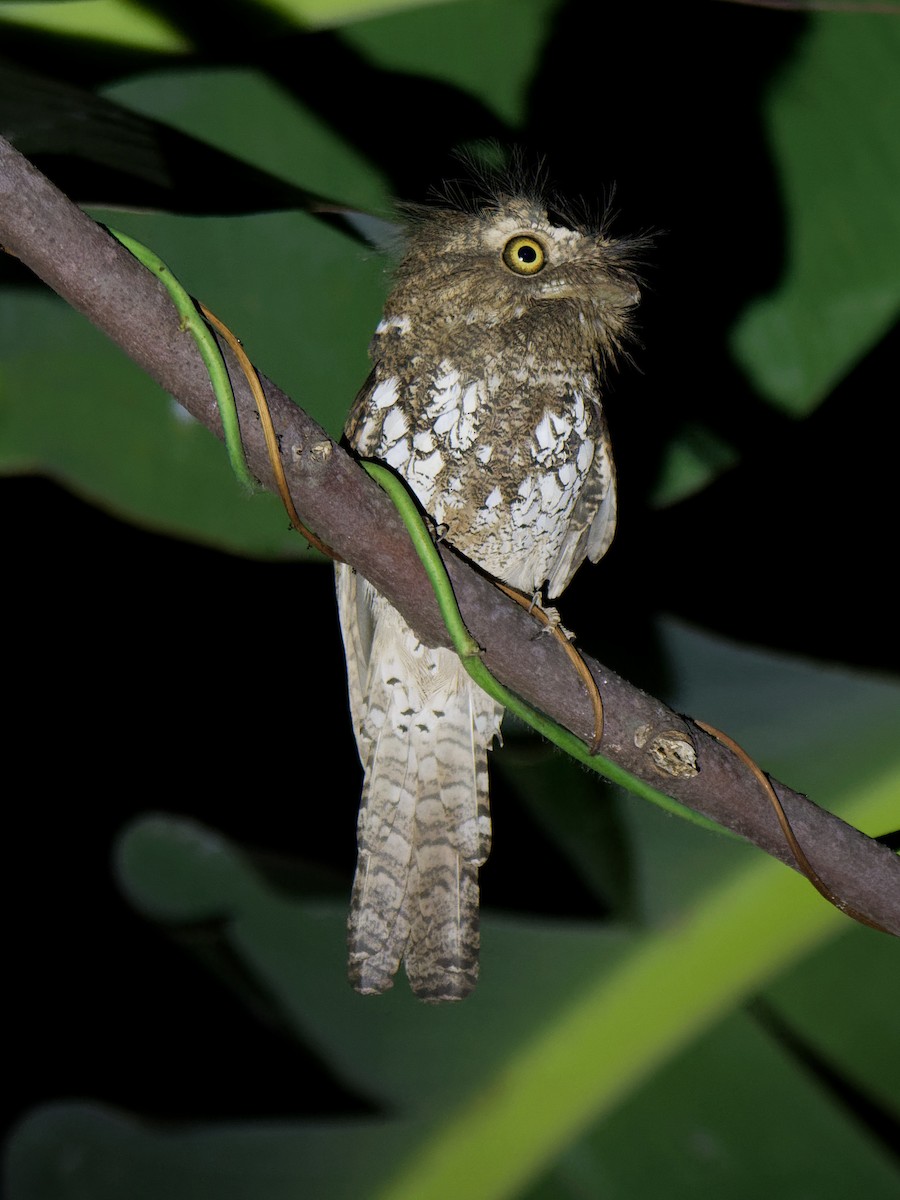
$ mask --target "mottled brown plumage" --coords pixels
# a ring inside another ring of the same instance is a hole
[[[628,268],[628,246],[595,232],[549,218],[543,201],[522,191],[503,193],[467,206],[420,209],[411,213],[405,252],[370,350],[374,368],[348,419],[345,436],[359,455],[384,461],[403,477],[451,544],[499,580],[528,593],[560,594],[585,556],[596,562],[609,548],[616,520],[615,477],[601,401],[602,376],[624,336],[639,292]],[[503,709],[472,683],[453,653],[424,646],[392,606],[348,566],[337,567],[338,598],[347,657],[352,718],[365,774],[358,833],[359,859],[350,914],[350,977],[357,990],[367,993],[388,989],[402,959],[415,994],[428,1001],[461,999],[473,989],[478,974],[478,872],[490,848],[487,752],[498,733]]]

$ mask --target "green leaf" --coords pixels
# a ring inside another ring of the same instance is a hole
[[[150,8],[128,0],[57,0],[53,2],[31,3],[21,0],[3,0],[0,4],[0,26],[4,22],[29,28],[49,34],[96,41],[158,53],[185,53],[192,47],[176,27]]]
[[[213,68],[205,67],[140,74],[104,88],[103,97],[191,136],[304,189],[340,203],[366,209],[384,209],[391,201],[379,171],[343,140],[312,111],[261,72],[247,68]]]
[[[387,16],[347,27],[340,35],[376,65],[384,69],[442,80],[478,98],[511,126],[518,127],[524,122],[527,91],[548,33],[549,21],[560,0],[467,0],[463,3],[435,5],[401,15]]]
[[[765,110],[772,152],[779,173],[787,220],[788,258],[782,280],[773,292],[750,303],[735,327],[732,340],[734,354],[757,388],[774,404],[796,414],[808,413],[893,324],[900,312],[900,146],[896,133],[896,117],[900,107],[900,25],[894,16],[822,12],[810,18],[809,30],[797,56],[787,65],[771,87]]]
[[[65,303],[45,294],[22,294],[8,290],[0,294],[0,378],[0,467],[7,471],[43,471],[102,506],[149,527],[245,554],[276,557],[305,555],[305,543],[291,532],[279,501],[269,495],[246,496],[232,476],[223,447]],[[257,366],[294,394],[333,434],[338,434],[353,396],[368,368],[365,349],[383,300],[383,264],[352,241],[301,213],[238,218],[200,219],[129,214],[101,215],[157,252],[193,295],[202,300],[239,335]]]
[[[43,471],[99,505],[148,527],[252,556],[299,557],[310,552],[291,531],[278,501],[270,496],[245,497],[232,479],[223,449],[101,336],[61,302],[48,296],[2,291],[0,467],[7,471]],[[155,215],[97,213],[157,252],[191,293],[224,319],[243,341],[256,365],[297,398],[335,436],[369,367],[365,350],[384,301],[384,260],[303,212],[202,219]],[[133,79],[109,89],[109,97],[205,138],[224,127],[237,152],[318,192],[352,203],[383,205],[385,198],[379,177],[296,102],[251,71],[183,72]]]
[[[861,931],[843,939],[832,949],[821,949],[800,966],[786,973],[762,994],[767,1010],[784,1023],[782,1034],[797,1039],[805,1053],[816,1056],[838,1078],[847,1082],[849,1105],[854,1103],[853,1091],[882,1109],[885,1121],[900,1122],[900,1040],[897,1036],[897,1003],[900,996],[900,956],[896,941]]]
[[[649,502],[656,507],[663,507],[686,498],[702,489],[720,474],[737,463],[738,455],[734,448],[719,438],[704,426],[689,423],[675,433],[664,457]]]
[[[415,10],[438,4],[446,4],[448,0],[256,0],[260,5],[301,26],[324,27],[380,17],[387,13],[401,13]]]
[[[130,0],[0,0],[0,25],[4,21],[46,33],[91,40],[160,53],[181,53],[191,49],[190,42],[171,24],[158,15],[152,7]],[[301,28],[325,28],[371,17],[379,17],[389,11],[413,9],[447,0],[250,0],[250,4],[273,13]]]
[[[356,1200],[369,1194],[371,1166],[382,1154],[401,1151],[409,1137],[400,1123],[381,1120],[353,1124],[334,1122],[304,1126],[266,1121],[244,1124],[188,1128],[173,1135],[96,1104],[58,1104],[42,1109],[25,1120],[16,1131],[7,1162],[8,1195],[19,1200],[104,1200],[127,1195],[130,1200],[194,1200],[201,1194],[221,1200],[293,1200],[305,1195],[321,1200]]]
[[[822,1200],[839,1200],[857,1191],[869,1197],[890,1200],[899,1183],[896,1163],[886,1149],[879,1148],[838,1099],[818,1086],[814,1076],[749,1016],[737,1013],[711,1029],[705,1038],[681,1053],[614,1115],[567,1151],[537,1187],[524,1192],[524,1200],[579,1200],[583,1197],[654,1195],[664,1178],[667,1200],[756,1200],[761,1194],[807,1196]],[[846,945],[870,943],[866,934],[860,932],[821,952],[823,958],[839,959]],[[900,1065],[896,1055],[889,1056],[895,1071]],[[854,1021],[860,1016],[854,1003]],[[878,1027],[887,1034],[889,1024]]]

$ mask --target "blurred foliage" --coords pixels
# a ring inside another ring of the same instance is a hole
[[[712,1196],[898,1194],[900,956],[888,938],[851,926],[786,869],[604,788],[512,727],[493,761],[495,849],[484,874],[483,980],[472,1000],[445,1011],[417,1005],[401,980],[389,996],[362,1000],[345,985],[343,927],[358,784],[326,569],[312,560],[272,498],[242,495],[219,445],[79,317],[10,261],[0,263],[0,435],[14,627],[29,664],[13,674],[14,738],[54,801],[17,810],[14,836],[33,849],[20,866],[23,1010],[36,1032],[6,1157],[10,1200],[350,1197]],[[890,420],[900,304],[900,17],[853,12],[806,15],[731,5],[488,0],[426,5],[230,0],[209,20],[170,3],[0,3],[0,128],[82,205],[148,244],[241,338],[255,362],[334,434],[368,368],[365,350],[389,280],[382,253],[311,210],[317,197],[389,217],[392,197],[416,200],[458,168],[453,152],[492,139],[543,155],[561,190],[616,208],[618,233],[650,233],[639,343],[610,384],[609,411],[622,486],[622,527],[610,556],[574,581],[562,607],[581,644],[675,706],[727,729],[774,774],[873,833],[900,824],[896,623],[883,543],[896,504]],[[40,474],[139,528],[131,532],[28,477]],[[115,839],[113,885],[95,859]],[[224,664],[223,642],[239,637],[241,662]]]

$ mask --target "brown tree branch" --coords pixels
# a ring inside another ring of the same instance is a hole
[[[221,425],[214,395],[192,337],[181,330],[177,314],[163,286],[102,228],[85,215],[4,140],[0,138],[0,242],[122,348],[192,414],[221,437]],[[279,438],[284,469],[301,519],[390,599],[424,639],[432,644],[449,645],[434,595],[399,516],[386,496],[320,427],[271,382],[262,380]],[[733,830],[792,867],[797,867],[771,806],[759,784],[737,757],[693,724],[589,658],[587,662],[604,698],[606,721],[600,752],[630,772],[691,808]],[[451,551],[442,550],[465,621],[484,651],[484,663],[504,684],[588,743],[592,733],[591,702],[559,645],[551,638],[536,635],[533,619]],[[818,874],[847,905],[900,937],[900,859],[889,850],[777,781],[775,787],[800,843]],[[225,347],[224,352],[232,377],[250,469],[266,488],[275,489],[261,428],[247,384]]]

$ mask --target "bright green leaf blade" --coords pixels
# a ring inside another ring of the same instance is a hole
[[[9,0],[0,4],[0,26],[4,21],[46,33],[107,43],[159,53],[185,53],[191,49],[190,43],[181,32],[152,9],[129,0],[51,0],[45,3],[26,3]]]
[[[401,12],[439,4],[446,4],[449,0],[257,0],[258,4],[301,26],[318,27],[323,28],[355,21],[381,17],[386,13]]]
[[[0,21],[47,33],[163,53],[180,53],[191,49],[190,43],[177,28],[164,20],[149,6],[144,6],[133,0],[47,0],[37,3],[26,0],[0,0]],[[275,14],[302,29],[321,29],[411,12],[433,6],[450,7],[448,0],[254,0],[258,8]],[[474,11],[477,6],[470,1],[467,7]]]
[[[567,1151],[540,1185],[527,1191],[523,1200],[583,1200],[587,1197],[642,1197],[657,1194],[663,1178],[666,1200],[757,1200],[760,1195],[814,1197],[818,1200],[843,1200],[849,1194],[865,1195],[869,1200],[892,1200],[900,1187],[900,1170],[887,1151],[873,1140],[849,1109],[819,1086],[815,1076],[746,1015],[731,1016],[679,1056],[605,1122]],[[829,946],[823,958],[839,948]]]
[[[780,176],[786,213],[788,257],[784,277],[774,292],[751,303],[735,327],[732,345],[737,359],[763,395],[786,410],[798,414],[809,412],[891,326],[900,312],[900,144],[897,134],[897,115],[900,110],[900,24],[894,15],[822,13],[810,17],[809,31],[796,56],[772,86],[767,104],[768,133]]]

